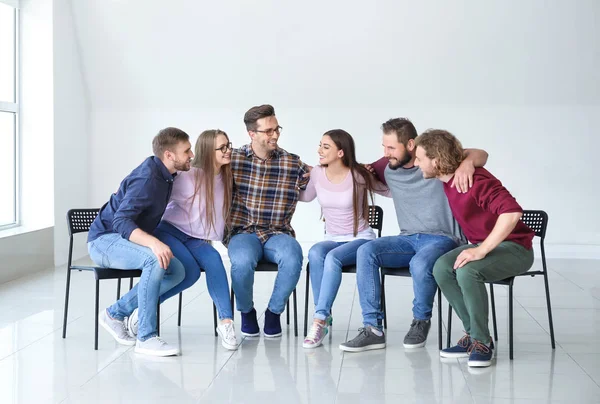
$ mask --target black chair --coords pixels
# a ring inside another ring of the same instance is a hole
[[[379,206],[375,205],[371,205],[369,208],[369,215],[368,220],[370,227],[371,227],[377,230],[377,237],[381,237],[382,230],[383,224],[383,209]],[[310,263],[307,263],[306,270],[306,287],[305,300],[304,323],[304,336],[306,337],[307,333],[308,321],[308,303],[310,292]],[[356,265],[342,266],[342,273],[356,273]]]
[[[96,283],[95,298],[95,332],[94,349],[98,350],[98,336],[99,294],[99,286],[100,280],[113,279],[117,279],[117,301],[120,297],[121,287],[121,279],[128,278],[130,279],[129,289],[133,288],[133,279],[141,276],[142,270],[123,270],[93,266],[82,266],[72,265],[73,238],[74,234],[88,232],[91,225],[99,212],[99,209],[72,209],[67,212],[67,219],[70,242],[69,243],[69,248],[67,268],[67,273],[62,338],[66,337],[71,271],[75,270],[80,271],[93,271],[95,276]],[[178,325],[181,325],[181,313],[182,297],[180,293],[179,302],[179,310]],[[160,311],[158,306],[157,313],[157,330],[159,333],[160,321]],[[215,326],[216,329],[216,314],[214,314]],[[217,312],[213,304],[213,313]]]
[[[255,268],[255,272],[278,272],[278,265],[275,263],[268,262],[264,260],[260,260]],[[297,293],[295,287],[292,293],[293,298],[294,314],[294,334],[296,338],[298,336],[297,315]],[[286,322],[288,326],[290,323],[290,303],[288,298],[286,309]],[[233,284],[231,287],[231,298],[232,312],[235,313],[235,304],[234,299],[235,295],[233,289]]]
[[[552,349],[555,349],[555,341],[551,307],[547,268],[544,243],[547,228],[548,216],[545,211],[537,210],[525,210],[521,219],[525,224],[535,232],[535,236],[540,237],[540,243],[542,262],[542,270],[531,270],[516,276],[511,277],[498,281],[489,283],[494,335],[494,340],[498,341],[497,327],[493,286],[494,284],[501,285],[507,285],[509,288],[509,354],[510,360],[513,360],[513,287],[514,281],[517,277],[541,275],[544,279],[551,343]],[[451,330],[452,308],[453,307],[449,306],[448,315],[448,339],[447,343],[450,347]]]

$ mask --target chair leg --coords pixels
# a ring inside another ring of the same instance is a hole
[[[494,339],[496,341],[498,341],[497,322],[496,315],[495,300],[493,284],[490,283],[490,295],[492,314],[493,325]]]
[[[230,296],[232,311],[232,320],[234,320],[235,314],[235,305],[234,296],[235,298],[233,287],[231,286],[230,292]]]
[[[306,271],[306,284],[304,312],[304,337],[308,336],[307,335],[308,313],[308,306],[310,290],[309,285],[309,264],[307,264]]]
[[[448,305],[448,310],[447,329],[447,347],[448,349],[451,345],[451,337],[452,317],[452,307],[449,303]]]
[[[513,360],[513,288],[512,281],[509,287],[509,354],[510,360]]]
[[[549,327],[551,339],[551,343],[552,349],[555,349],[555,340],[553,324],[552,314],[549,289],[548,278],[547,272],[545,271],[544,276],[546,296],[546,299],[548,315],[549,323]]]
[[[438,344],[439,350],[442,350],[442,297],[441,290],[438,286],[437,295],[438,293]]]
[[[98,339],[99,317],[99,281],[100,280],[96,279],[96,283],[95,304],[95,336],[94,349],[98,351]]]
[[[386,299],[385,296],[385,274],[383,273],[383,269],[381,269],[381,301],[380,305],[383,312],[383,321],[384,329],[388,330],[387,329],[388,324],[387,321]]]
[[[157,306],[157,335],[160,336],[160,302]]]
[[[130,279],[129,289],[130,291],[133,287],[134,278],[132,276]]]
[[[117,279],[117,293],[116,300],[118,301],[120,299],[121,295],[121,278]]]
[[[182,310],[182,291],[179,295],[178,308],[178,321],[177,325],[180,327],[181,326]]]
[[[215,304],[213,302],[213,320],[215,337],[217,337],[218,336],[217,327],[218,326],[217,321],[217,312]]]
[[[289,296],[287,301],[286,308],[286,324],[289,325],[290,323],[290,305]]]
[[[69,294],[70,290],[70,278],[71,272],[70,268],[67,267],[66,289],[65,292],[65,301],[64,308],[63,323],[62,338],[66,338],[67,317],[68,315]]]
[[[297,306],[297,294],[296,289],[294,289],[293,294],[294,322],[294,333],[295,337],[298,337],[298,325]]]

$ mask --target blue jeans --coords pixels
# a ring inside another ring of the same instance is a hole
[[[185,277],[183,281],[159,297],[161,302],[173,296],[192,286],[200,277],[202,268],[205,272],[208,292],[216,306],[220,319],[232,319],[233,315],[229,295],[229,285],[224,265],[220,254],[209,242],[189,236],[167,222],[161,221],[154,233],[157,238],[170,247],[175,257],[180,260],[185,268]]]
[[[308,256],[310,268],[310,276],[314,298],[315,310],[314,319],[325,320],[331,313],[331,309],[341,283],[342,277],[342,267],[348,265],[352,265],[356,263],[357,250],[362,245],[370,241],[367,239],[358,239],[348,242],[323,241],[313,245],[309,251]]]
[[[114,304],[107,309],[110,316],[115,319],[122,320],[138,307],[138,333],[137,337],[141,342],[157,335],[157,308],[159,296],[171,289],[181,282],[185,276],[185,270],[178,258],[172,258],[167,269],[162,269],[156,257],[150,248],[139,245],[124,239],[118,233],[104,234],[88,244],[89,256],[98,266],[124,270],[131,269],[142,269],[142,274],[138,283]]]
[[[381,294],[381,287],[379,271],[379,267],[409,267],[413,282],[414,297],[413,302],[413,317],[418,320],[429,320],[431,316],[437,285],[432,273],[434,264],[439,257],[457,247],[457,243],[451,238],[444,236],[423,234],[419,233],[415,235],[382,237],[365,244],[358,249],[357,256],[357,281],[364,326],[382,327],[383,313],[380,306]]]
[[[228,246],[228,252],[231,262],[231,272],[232,284],[236,297],[237,309],[244,314],[250,312],[254,306],[253,299],[253,289],[255,268],[261,259],[277,264],[278,270],[272,294],[267,308],[273,313],[279,314],[283,312],[288,299],[298,282],[302,268],[303,256],[301,246],[292,236],[285,234],[278,234],[270,237],[263,245],[255,233],[242,233],[232,237]]]

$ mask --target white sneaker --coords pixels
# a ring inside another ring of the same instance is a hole
[[[136,353],[162,357],[167,356],[172,356],[179,355],[180,351],[178,347],[170,345],[159,337],[153,337],[143,341],[137,340],[135,350]]]
[[[237,339],[236,336],[233,321],[228,323],[221,323],[217,328],[218,333],[221,338],[223,347],[229,350],[236,350],[238,347]]]
[[[130,336],[135,339],[137,337],[138,331],[138,309],[136,308],[129,317],[126,318],[126,323],[127,331]]]
[[[99,324],[112,335],[115,340],[119,343],[123,345],[132,346],[136,344],[136,340],[129,335],[124,321],[117,320],[112,318],[108,315],[107,308],[99,314]]]

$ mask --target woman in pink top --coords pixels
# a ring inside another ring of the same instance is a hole
[[[225,348],[233,350],[238,346],[232,319],[233,315],[229,293],[229,286],[221,255],[212,245],[210,241],[222,241],[231,204],[232,186],[232,177],[230,165],[231,157],[231,144],[226,133],[219,130],[206,130],[198,138],[195,148],[195,156],[190,171],[178,173],[173,185],[171,197],[162,219],[155,232],[155,236],[170,247],[175,257],[179,259],[185,267],[186,275],[181,283],[161,296],[161,302],[192,286],[200,277],[201,269],[205,271],[208,291],[216,306],[221,321],[217,329]]]
[[[308,253],[310,273],[315,305],[314,322],[303,344],[303,348],[315,348],[321,345],[331,323],[331,308],[341,282],[343,266],[355,264],[357,248],[376,237],[368,222],[368,194],[375,192],[389,197],[389,188],[375,180],[371,173],[356,161],[354,141],[350,134],[340,129],[327,131],[323,136],[318,149],[320,166],[314,167],[311,172],[310,181],[305,191],[300,192],[300,201],[311,201],[317,198],[321,206],[326,228],[325,241],[315,244]]]

